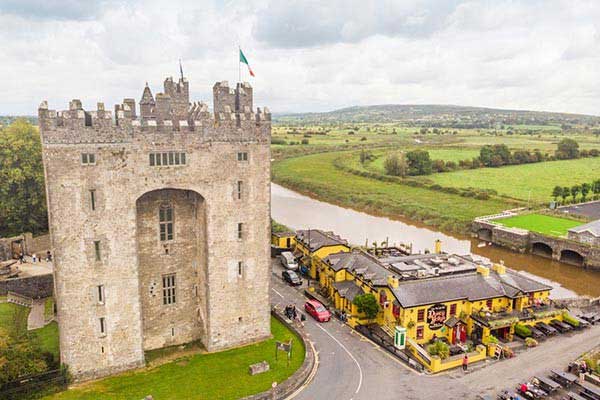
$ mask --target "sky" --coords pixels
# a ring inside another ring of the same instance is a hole
[[[326,1],[264,0],[221,1],[201,0],[83,0],[0,0],[0,115],[35,115],[40,102],[47,99],[51,109],[67,109],[70,98],[82,99],[85,109],[94,109],[100,100],[109,110],[127,96],[139,100],[146,81],[155,93],[161,91],[165,76],[179,76],[179,58],[190,84],[191,99],[212,104],[212,84],[226,79],[232,86],[238,79],[238,44],[244,52],[257,77],[253,78],[242,68],[242,78],[254,86],[255,106],[268,106],[273,113],[327,111],[354,105],[391,104],[447,104],[600,114],[600,2],[579,0],[401,0],[330,0]]]

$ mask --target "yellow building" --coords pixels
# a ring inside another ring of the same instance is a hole
[[[331,232],[327,232],[315,229],[301,230],[296,232],[296,245],[295,256],[300,258],[300,264],[307,269],[307,273],[311,278],[320,280],[320,272],[317,267],[321,262],[322,259],[330,254],[341,252],[350,252],[350,247],[347,241]]]
[[[503,265],[495,264],[488,267],[479,265],[470,257],[441,254],[429,254],[380,258],[356,250],[351,252],[332,253],[318,261],[319,282],[331,299],[336,308],[346,313],[349,324],[354,327],[358,325],[376,323],[390,334],[398,326],[406,328],[407,342],[418,347],[414,354],[426,364],[424,353],[426,345],[435,339],[445,339],[451,344],[459,344],[467,342],[488,344],[492,335],[501,340],[512,340],[515,324],[532,325],[540,321],[547,322],[554,318],[562,320],[562,310],[555,309],[548,300],[551,287],[507,269]],[[356,295],[372,293],[382,308],[375,320],[368,320],[359,312],[353,302]],[[427,368],[447,369],[450,364],[430,361]],[[481,349],[477,348],[474,356],[481,360]]]
[[[296,241],[295,237],[296,233],[291,231],[287,231],[283,232],[272,232],[271,237],[271,244],[279,248],[287,249],[291,249],[295,247]]]

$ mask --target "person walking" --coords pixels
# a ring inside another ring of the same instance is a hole
[[[469,355],[465,354],[462,361],[462,365],[463,371],[465,371],[466,372],[468,368],[468,356]]]
[[[36,257],[37,259],[35,252],[32,256],[32,263],[36,263]]]

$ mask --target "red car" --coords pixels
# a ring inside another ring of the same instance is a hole
[[[319,322],[328,322],[331,317],[330,311],[325,308],[319,301],[315,300],[308,300],[304,306],[306,312]]]

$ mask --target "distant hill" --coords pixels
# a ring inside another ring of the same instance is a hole
[[[576,114],[518,110],[508,110],[477,107],[446,105],[374,105],[372,106],[355,106],[322,113],[311,113],[283,114],[274,116],[275,121],[285,123],[321,124],[341,122],[352,123],[367,122],[371,123],[400,122],[410,125],[450,127],[461,128],[487,128],[504,125],[577,125],[600,126],[600,116]]]

